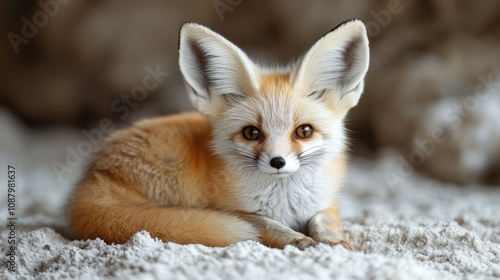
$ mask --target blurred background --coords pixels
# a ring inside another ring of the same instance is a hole
[[[500,2],[492,0],[471,1],[463,0],[441,0],[304,1],[292,0],[252,1],[248,0],[174,1],[145,0],[141,1],[71,0],[50,0],[30,1],[4,0],[0,3],[0,34],[4,34],[0,42],[0,110],[28,130],[36,130],[38,138],[47,130],[62,127],[80,131],[81,139],[102,140],[84,133],[101,126],[103,118],[119,128],[141,118],[193,109],[185,93],[183,81],[178,66],[177,41],[180,25],[187,21],[197,22],[207,26],[241,47],[255,60],[270,65],[285,64],[299,57],[322,35],[344,20],[358,17],[367,25],[371,47],[371,60],[364,94],[359,105],[349,114],[347,126],[353,139],[352,150],[356,156],[375,157],[382,151],[394,150],[399,166],[386,174],[388,182],[394,184],[417,171],[437,179],[459,184],[479,183],[500,185]]]

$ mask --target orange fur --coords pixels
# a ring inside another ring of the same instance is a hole
[[[273,72],[266,75],[262,75],[259,80],[260,88],[260,92],[264,94],[269,93],[279,93],[290,92],[291,88],[290,75],[286,73]]]
[[[234,207],[237,201],[227,182],[228,175],[220,176],[225,165],[209,152],[208,146],[210,126],[206,118],[196,112],[177,116],[158,118],[141,122],[130,128],[113,134],[103,145],[96,154],[83,180],[77,187],[68,204],[70,224],[76,237],[86,239],[99,237],[109,243],[123,243],[139,230],[147,230],[153,236],[166,242],[170,241],[182,244],[193,243],[200,243],[211,246],[225,246],[241,240],[258,239],[253,227],[236,216],[224,212]],[[209,176],[208,170],[212,171]]]

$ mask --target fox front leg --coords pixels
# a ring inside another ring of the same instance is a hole
[[[351,244],[344,239],[340,231],[340,221],[339,216],[338,207],[334,206],[318,213],[309,221],[308,225],[309,235],[316,241],[321,243],[325,243],[333,246],[336,245],[341,245],[347,249],[353,251],[358,251]]]
[[[288,227],[277,221],[265,216],[240,212],[238,213],[241,218],[250,223],[259,231],[261,242],[268,247],[278,248],[282,249],[287,245],[292,245],[302,250],[308,247],[316,244],[316,242],[311,238]]]

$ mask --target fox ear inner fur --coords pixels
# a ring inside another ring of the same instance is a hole
[[[331,31],[326,34],[315,43],[296,66],[292,74],[292,78],[294,82],[294,88],[299,89],[309,96],[315,98],[323,98],[332,99],[335,105],[344,107],[348,109],[356,105],[363,90],[364,78],[368,69],[369,61],[369,54],[368,39],[365,26],[360,20],[351,20],[342,23]]]
[[[194,106],[201,112],[209,115],[214,114],[214,110],[220,105],[229,100],[233,100],[239,96],[243,96],[254,93],[258,90],[258,84],[256,76],[256,67],[242,50],[241,50],[222,36],[201,25],[193,23],[186,23],[181,27],[179,42],[179,59],[180,69],[188,85],[189,96]]]

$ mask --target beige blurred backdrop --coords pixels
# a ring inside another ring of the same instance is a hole
[[[396,150],[399,167],[387,175],[389,181],[404,177],[416,170],[438,179],[461,184],[474,182],[500,185],[500,2],[492,0],[472,1],[463,0],[421,1],[402,0],[344,1],[305,1],[291,0],[257,1],[244,0],[184,1],[156,1],[53,0],[27,1],[5,0],[0,3],[0,34],[4,35],[0,43],[0,106],[11,111],[31,127],[43,128],[64,124],[93,128],[103,117],[126,124],[140,118],[192,109],[185,94],[182,78],[178,68],[177,41],[179,27],[183,22],[190,21],[204,24],[244,49],[255,60],[267,65],[286,64],[299,57],[322,35],[344,20],[358,18],[364,21],[368,29],[371,51],[371,62],[364,94],[358,107],[349,115],[348,127],[354,140],[353,151],[360,156],[374,156],[387,148]]]

